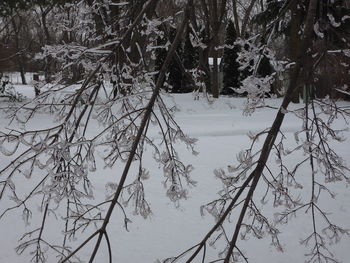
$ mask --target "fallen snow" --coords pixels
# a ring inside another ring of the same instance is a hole
[[[247,136],[248,132],[258,132],[270,126],[276,113],[276,109],[268,108],[260,108],[251,116],[242,116],[245,98],[221,98],[210,104],[202,97],[195,101],[190,93],[185,95],[163,96],[168,103],[175,103],[177,110],[175,114],[176,119],[186,133],[199,139],[196,148],[199,156],[192,156],[184,146],[179,146],[180,155],[186,163],[192,163],[195,169],[192,173],[192,179],[198,182],[197,186],[190,190],[188,200],[182,201],[180,207],[176,208],[167,198],[162,183],[162,171],[155,165],[150,156],[146,156],[145,162],[150,172],[151,178],[145,182],[146,192],[153,214],[150,219],[144,219],[139,216],[129,216],[132,221],[127,232],[123,227],[119,212],[115,213],[108,229],[112,240],[113,262],[130,263],[153,262],[157,260],[177,255],[200,240],[215,222],[210,215],[202,217],[199,212],[200,206],[214,199],[221,188],[221,183],[214,176],[213,170],[237,163],[236,156],[241,150],[248,147],[250,140]],[[305,261],[304,254],[309,251],[299,244],[300,240],[305,237],[305,233],[311,231],[311,221],[304,217],[294,219],[289,225],[282,227],[281,240],[285,249],[284,253],[278,252],[270,246],[270,241],[268,237],[261,240],[251,239],[239,243],[248,256],[249,262],[271,262],[280,263]],[[16,255],[14,248],[18,245],[17,241],[24,232],[39,226],[41,221],[40,217],[34,215],[30,226],[24,226],[20,211],[12,211],[5,216],[0,223],[0,262],[18,263],[29,262],[30,256],[27,252],[20,256]],[[336,200],[324,199],[323,207],[334,212],[331,216],[338,224],[350,229],[350,193],[345,184],[341,183],[336,185],[334,189],[338,194]],[[97,172],[93,175],[94,187],[96,196],[104,197],[105,186],[106,182],[115,182],[122,168],[108,169],[102,169],[101,163]],[[287,144],[293,145],[294,132],[300,130],[302,125],[299,119],[288,113],[282,129],[287,137]],[[339,243],[333,246],[332,250],[337,258],[345,262],[349,262],[350,254],[350,238],[345,238]],[[340,144],[335,144],[336,149],[350,165],[350,141],[348,140]],[[57,223],[53,219],[46,229],[46,235],[48,239],[63,239],[55,232]],[[15,86],[28,97],[33,97],[34,91],[31,86]],[[107,251],[104,245],[97,255],[97,262],[107,262]],[[91,252],[91,245],[78,254],[81,259],[87,260]],[[7,123],[4,113],[0,112],[1,119],[0,130],[6,129]],[[281,103],[281,99],[270,99],[266,102],[271,106],[276,107]],[[216,258],[218,250],[211,249],[207,259]],[[47,117],[43,116],[35,125],[39,127],[46,121]],[[29,190],[28,181],[23,181],[23,188]],[[306,184],[310,180],[306,170],[304,178]],[[0,204],[0,211],[9,204],[2,202]],[[266,205],[266,211],[273,213],[273,209]],[[5,102],[1,102],[2,108],[7,106]],[[0,156],[0,165],[2,166],[3,156]],[[291,159],[289,165],[297,160]],[[55,262],[52,257],[49,262]],[[76,245],[82,240],[77,240]],[[157,133],[151,136],[157,137]],[[200,262],[200,256],[196,262]],[[341,102],[346,105],[350,103]]]

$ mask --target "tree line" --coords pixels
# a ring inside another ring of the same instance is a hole
[[[200,75],[199,81],[205,89],[216,97],[220,94],[237,96],[245,93],[236,91],[242,86],[243,80],[252,75],[262,78],[273,75],[268,95],[282,96],[290,75],[277,65],[281,62],[294,61],[300,44],[300,32],[306,12],[303,8],[307,2],[300,5],[286,1],[267,0],[260,3],[253,1],[246,4],[222,1],[207,2],[195,1],[196,11],[192,14],[191,25],[187,27],[181,38],[181,42],[169,70],[167,91],[178,93],[190,92],[197,89],[190,76],[194,71]],[[25,84],[25,71],[42,71],[49,82],[60,72],[64,61],[73,64],[59,78],[74,82],[83,79],[87,72],[81,60],[77,62],[67,56],[63,58],[62,53],[77,53],[120,36],[125,26],[134,20],[143,3],[139,1],[132,1],[128,6],[115,1],[108,2],[88,0],[84,1],[57,1],[3,1],[0,6],[1,20],[1,42],[0,67],[2,71],[19,71]],[[341,96],[337,89],[345,89],[349,79],[347,71],[348,56],[341,51],[336,54],[330,50],[336,51],[346,49],[348,45],[349,21],[349,8],[347,2],[338,0],[333,3],[324,2],[318,6],[317,21],[314,32],[312,48],[315,52],[324,54],[315,71],[319,89],[312,91],[306,91],[301,87],[293,100],[298,101],[299,97],[312,96]],[[159,25],[157,35],[152,40],[157,47],[152,57],[146,50],[137,50],[136,46],[131,44],[130,59],[136,64],[141,56],[137,52],[142,52],[150,67],[158,71],[166,53],[166,44],[172,41],[176,33],[177,23],[176,19]],[[183,7],[182,1],[161,1],[154,10],[157,17],[172,17]],[[260,59],[246,58],[238,59],[246,52],[254,52]],[[146,41],[142,34],[127,41],[131,42]],[[47,54],[54,45],[62,51],[55,54]],[[90,54],[86,59],[94,61],[94,54]],[[282,15],[276,21],[276,14]],[[146,14],[151,18],[155,14]]]

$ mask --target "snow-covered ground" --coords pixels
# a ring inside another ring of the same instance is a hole
[[[21,84],[22,82],[21,76],[19,72],[2,72],[4,77],[7,76],[8,76],[10,83],[15,84]],[[25,74],[26,82],[29,83],[33,83],[34,79],[34,74],[39,74],[39,79],[40,81],[44,80],[44,75],[36,72],[26,72]]]
[[[180,156],[185,162],[194,166],[194,170],[191,174],[192,179],[197,181],[197,186],[190,189],[188,199],[180,202],[180,206],[176,207],[166,196],[162,183],[162,169],[155,165],[151,156],[145,155],[145,165],[150,171],[150,179],[145,182],[146,196],[151,206],[152,216],[147,219],[137,216],[129,215],[132,222],[126,231],[119,213],[116,212],[108,228],[113,250],[113,262],[132,263],[154,262],[158,259],[162,259],[176,255],[200,241],[215,222],[210,215],[201,216],[199,207],[218,197],[217,192],[222,189],[221,183],[213,174],[214,169],[225,168],[229,165],[237,164],[236,156],[242,150],[248,148],[250,141],[247,132],[258,132],[270,126],[276,114],[276,108],[259,108],[251,117],[242,114],[245,98],[221,98],[210,104],[202,97],[198,100],[194,100],[191,94],[164,97],[165,101],[176,105],[175,118],[186,134],[199,139],[196,145],[197,156],[193,156],[183,145],[179,145]],[[246,252],[249,262],[258,263],[276,262],[274,263],[305,262],[305,254],[312,248],[301,246],[300,241],[313,231],[310,217],[302,213],[287,225],[280,228],[282,232],[280,237],[285,252],[278,252],[271,246],[269,237],[258,240],[254,238],[239,242],[240,247]],[[31,256],[26,252],[18,257],[14,249],[18,244],[18,240],[24,232],[40,226],[41,218],[34,214],[29,227],[23,224],[21,211],[10,211],[0,222],[0,263],[16,263],[29,262]],[[344,181],[329,186],[337,193],[336,200],[326,198],[322,199],[322,207],[326,210],[332,212],[330,216],[335,222],[345,228],[350,229],[350,192]],[[116,181],[122,168],[103,169],[101,164],[92,177],[96,196],[105,197],[105,183]],[[292,114],[287,114],[282,129],[287,138],[286,145],[295,146],[294,133],[301,130],[302,122]],[[350,262],[350,237],[345,237],[339,243],[331,245],[331,250],[337,259],[345,263]],[[334,143],[334,147],[350,166],[350,136],[347,131],[345,135],[349,139],[341,143]],[[47,227],[45,235],[50,239],[64,238],[55,232],[55,224],[62,224],[53,220]],[[97,256],[96,263],[108,262],[107,250],[104,244]],[[32,98],[35,92],[31,86],[16,86],[17,90]],[[8,125],[5,113],[0,110],[0,131],[4,131]],[[311,181],[307,168],[300,172],[300,180],[307,185]],[[215,259],[222,248],[208,250],[208,263],[211,258]],[[80,258],[86,261],[91,252],[90,245],[79,254]],[[277,108],[281,102],[281,99],[268,99],[267,104]],[[39,127],[45,124],[49,117],[41,114],[42,118],[35,125]],[[263,206],[266,212],[272,215],[274,211],[269,202]],[[294,156],[286,163],[291,166],[301,157]],[[0,214],[8,203],[0,201]],[[340,119],[335,124],[345,129],[345,125]],[[23,190],[31,182],[23,179]],[[0,155],[0,164],[3,168],[4,157]],[[6,107],[6,102],[1,102],[1,108]],[[339,102],[348,106],[348,102]],[[78,239],[76,245],[84,239]],[[200,256],[195,262],[201,262]],[[291,107],[301,107],[301,105],[294,105]],[[233,221],[232,230],[236,226]],[[56,262],[51,258],[49,262]],[[270,157],[274,162],[274,156]]]

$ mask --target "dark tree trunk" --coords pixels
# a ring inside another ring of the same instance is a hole
[[[51,38],[48,27],[47,26],[47,16],[50,12],[52,10],[53,6],[48,7],[44,10],[40,5],[41,13],[41,17],[42,25],[45,37],[44,44],[45,45],[50,45],[51,43]],[[53,60],[50,56],[46,56],[45,59],[44,64],[45,62],[44,67],[45,81],[47,82],[51,82]]]
[[[308,12],[305,24],[304,36],[297,57],[296,64],[292,70],[291,81],[289,85],[285,96],[279,110],[265,140],[256,166],[232,199],[230,203],[216,223],[200,242],[191,256],[187,259],[186,263],[191,263],[205,246],[207,242],[213,234],[224,222],[233,209],[237,204],[238,199],[245,189],[249,189],[240,214],[235,226],[235,230],[229,245],[224,263],[230,262],[233,250],[236,248],[239,233],[242,226],[243,220],[249,204],[253,197],[254,192],[264,170],[272,148],[279,132],[285,116],[284,110],[288,108],[288,106],[292,100],[293,93],[297,88],[297,84],[300,80],[301,71],[305,58],[304,53],[306,53],[311,44],[312,38],[313,25],[316,15],[317,4],[318,0],[311,0],[309,5]]]
[[[20,59],[18,63],[19,65],[19,67],[21,79],[22,84],[25,85],[27,84],[25,76],[25,70],[24,68],[22,59]]]
[[[299,31],[300,33],[302,22],[302,13],[300,8],[298,8],[298,1],[292,1],[291,3],[290,10],[292,15],[291,19],[290,30],[289,51],[290,56],[290,60],[294,62],[297,60],[298,53],[300,49],[300,45],[301,41]],[[302,90],[302,89],[303,88],[299,87],[294,91],[292,98],[292,102],[295,103],[299,103]],[[299,83],[296,85],[300,85],[300,81]],[[292,72],[289,74],[292,75]]]
[[[13,17],[11,22],[12,22],[13,29],[14,31],[14,35],[16,50],[17,53],[16,60],[19,72],[20,72],[21,80],[23,85],[26,85],[25,70],[25,61],[23,53],[25,51],[20,49],[20,41],[19,37],[21,25],[21,21],[20,21],[19,25],[16,24],[15,17]],[[20,20],[22,19],[19,17]]]

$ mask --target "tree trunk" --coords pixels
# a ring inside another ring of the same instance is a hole
[[[50,45],[51,43],[51,38],[48,27],[47,26],[47,16],[50,12],[52,10],[53,6],[48,7],[44,10],[40,5],[41,15],[41,17],[42,25],[45,37],[44,45]],[[44,67],[45,81],[49,83],[50,81],[51,83],[52,67],[53,61],[50,55],[49,55],[45,57],[45,63]]]
[[[248,23],[250,15],[254,6],[256,2],[256,0],[251,0],[251,2],[246,11],[244,16],[242,24],[241,33],[240,35],[243,37],[245,36],[246,30]]]
[[[212,16],[212,44],[211,46],[213,58],[213,64],[212,81],[211,85],[213,97],[218,99],[219,95],[219,91],[218,64],[218,52],[216,49],[218,42],[218,37],[220,28],[220,24],[218,12],[217,1],[213,0],[212,13],[211,18]]]
[[[16,49],[17,57],[16,55],[16,60],[19,72],[20,72],[21,80],[23,85],[26,85],[25,70],[25,66],[24,68],[25,62],[24,56],[23,54],[23,50],[20,49],[20,42],[19,35],[21,26],[21,22],[18,26],[16,23],[15,18],[14,16],[11,20],[14,32],[15,45]],[[20,16],[19,19],[21,19]]]
[[[304,36],[298,54],[296,64],[292,71],[292,77],[285,96],[279,110],[264,142],[256,167],[248,177],[232,199],[223,213],[216,223],[198,244],[195,250],[187,260],[186,263],[191,263],[203,248],[205,249],[206,244],[215,231],[224,223],[227,217],[232,211],[232,209],[236,206],[240,196],[246,188],[248,191],[241,212],[236,224],[234,233],[230,242],[229,245],[224,263],[229,263],[232,255],[233,250],[236,246],[237,239],[242,225],[245,214],[249,204],[253,197],[254,192],[262,175],[263,170],[264,170],[272,148],[279,132],[285,116],[285,109],[287,109],[292,99],[293,92],[297,89],[297,84],[299,81],[302,66],[306,58],[302,55],[308,52],[307,51],[311,44],[312,39],[313,25],[316,16],[317,0],[311,0],[309,6],[308,13],[305,24]]]
[[[22,61],[23,60],[19,60],[18,65],[19,63],[19,67],[21,79],[22,84],[25,85],[27,84],[25,76],[25,72],[24,67]]]
[[[98,237],[90,258],[89,262],[91,263],[94,261],[97,251],[99,250],[102,238],[106,232],[107,225],[108,225],[114,209],[117,204],[119,199],[125,182],[138,147],[145,129],[151,117],[154,105],[159,95],[160,90],[164,83],[166,73],[173,57],[180,42],[183,33],[189,20],[189,7],[186,8],[185,16],[182,23],[179,27],[175,38],[168,52],[165,60],[160,71],[159,76],[156,81],[155,88],[146,108],[144,113],[136,135],[134,140],[132,146],[129,156],[118,184],[118,186],[108,209],[102,225],[99,230],[93,233],[87,240],[89,240],[98,235]],[[77,249],[73,251],[70,255],[63,259],[62,263],[66,262],[77,252],[87,244],[84,241]]]
[[[240,36],[240,32],[239,19],[237,9],[237,2],[236,0],[232,0],[233,13],[235,28],[236,28],[237,38],[241,37]]]
[[[290,28],[290,35],[289,48],[290,60],[294,63],[297,59],[298,53],[300,49],[301,37],[300,33],[302,21],[302,15],[301,11],[298,7],[298,1],[292,1],[290,8],[291,14],[292,14]],[[303,88],[299,87],[293,92],[292,102],[295,103],[299,103],[302,90],[302,89]],[[292,73],[291,71],[290,76]]]
[[[245,214],[249,204],[253,197],[254,192],[260,179],[271,151],[281,127],[285,116],[284,110],[288,108],[288,106],[292,100],[294,92],[298,89],[297,84],[300,80],[301,73],[303,64],[306,63],[308,50],[312,43],[312,36],[314,20],[315,20],[318,0],[311,0],[309,4],[307,16],[305,23],[304,35],[301,44],[301,48],[297,51],[298,53],[295,67],[293,68],[291,81],[281,106],[276,116],[273,124],[264,142],[259,158],[258,163],[252,174],[254,176],[239,217],[236,226],[224,263],[229,263],[233,250],[236,246],[237,239],[242,225]],[[313,70],[310,67],[309,70]]]
[[[212,82],[212,93],[214,98],[218,98],[219,96],[219,81],[218,66],[218,62],[217,51],[214,52],[213,61],[213,65]]]

